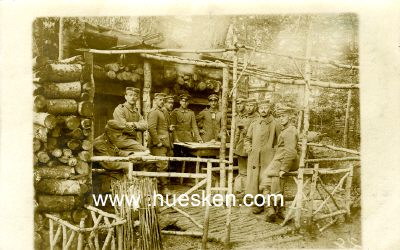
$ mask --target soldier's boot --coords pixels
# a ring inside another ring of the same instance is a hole
[[[252,209],[252,213],[255,214],[259,214],[263,212],[264,210],[263,200],[262,197],[257,197],[257,202],[255,203],[260,204],[262,205],[258,205],[254,204],[254,207]]]
[[[276,214],[277,217],[281,219],[284,219],[285,217],[285,206],[283,201],[281,205],[281,201],[279,197],[276,204],[278,204],[278,205],[274,207]]]
[[[265,211],[266,211],[265,214],[265,221],[268,222],[272,223],[276,221],[276,215],[274,207],[270,206],[266,206]]]

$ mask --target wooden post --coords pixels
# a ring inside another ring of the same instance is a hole
[[[301,131],[301,127],[303,115],[303,111],[301,110],[300,109],[298,116],[297,131],[299,135]]]
[[[63,53],[64,38],[63,33],[64,25],[64,21],[63,17],[60,17],[59,24],[59,44],[58,42],[59,47],[58,49],[59,51],[58,56],[58,60],[62,60],[64,56]]]
[[[202,244],[201,249],[203,250],[207,249],[208,232],[209,228],[209,211],[210,207],[207,201],[206,203],[205,214],[203,230]],[[212,175],[212,164],[211,162],[207,162],[207,175],[206,196],[211,195]]]
[[[297,192],[297,199],[295,219],[295,226],[298,230],[301,225],[302,202],[303,200],[303,177],[305,165],[305,160],[307,152],[307,139],[309,127],[309,121],[310,109],[309,105],[310,87],[311,71],[311,67],[309,59],[311,56],[312,41],[311,40],[311,27],[312,21],[311,17],[308,17],[308,30],[306,44],[306,57],[309,60],[306,60],[304,74],[306,85],[305,83],[304,100],[304,106],[303,135],[301,151],[300,161],[298,173]]]
[[[147,115],[151,108],[151,102],[150,95],[152,83],[151,72],[151,65],[149,61],[145,59],[143,69],[144,73],[144,77],[143,96],[143,115],[145,120],[147,120]],[[147,146],[148,135],[145,131],[143,134],[143,146]]]
[[[312,179],[309,197],[308,213],[307,217],[307,226],[310,233],[312,233],[313,229],[313,212],[314,198],[314,194],[316,190],[317,183],[318,177],[319,164],[317,163],[315,164],[314,165]]]
[[[54,228],[54,223],[52,219],[49,219],[49,235],[50,249],[54,249],[53,243],[53,239],[54,235],[53,237],[54,231],[53,232]]]
[[[352,95],[352,91],[350,88],[347,93],[348,93],[347,100],[346,108],[345,119],[344,133],[343,140],[343,146],[344,148],[348,148],[348,141],[349,123],[350,110],[351,104]]]
[[[349,220],[350,218],[350,214],[351,214],[350,210],[351,206],[351,190],[352,182],[354,167],[351,163],[350,165],[350,169],[349,174],[346,180],[345,193],[345,197],[346,215],[346,219]]]
[[[227,112],[228,94],[229,70],[226,66],[224,69],[223,67],[223,75],[222,96],[222,110],[221,127],[221,131],[224,131],[221,135],[221,146],[219,158],[221,160],[225,160],[226,152],[226,133],[225,133],[227,126]],[[225,188],[226,176],[225,163],[221,161],[220,165],[221,169],[220,172],[220,186],[221,188]],[[223,190],[222,193],[224,193]]]
[[[233,155],[235,146],[235,142],[234,140],[235,136],[236,124],[236,108],[237,86],[237,70],[238,58],[236,52],[234,56],[233,67],[233,75],[232,80],[233,84],[232,89],[233,90],[231,99],[232,103],[232,114],[231,125],[230,138],[229,159],[228,182],[228,195],[232,194],[233,170]],[[230,245],[231,223],[231,201],[228,197],[227,204],[228,204],[227,211],[226,225],[225,238],[225,249],[230,249]]]
[[[86,67],[88,67],[88,71],[83,71],[86,72],[91,76],[89,76],[90,82],[89,84],[92,90],[90,93],[89,100],[92,104],[94,102],[95,86],[93,71],[94,62],[93,61],[93,55],[94,54],[85,52],[84,54],[85,66]],[[93,146],[94,136],[94,123],[93,120],[90,124],[90,132],[88,136],[88,139],[91,143]],[[88,184],[88,186],[92,187],[92,164],[90,161],[90,165],[87,177],[89,179]],[[88,150],[91,158],[92,156],[93,158],[93,147],[92,147]],[[94,119],[93,115],[91,118]],[[90,200],[87,202],[90,203]]]
[[[78,241],[77,250],[82,250],[83,248],[83,242],[84,236],[82,232],[79,232],[78,235]],[[84,228],[84,224],[85,218],[81,218],[79,227],[81,228],[79,229],[83,229]]]

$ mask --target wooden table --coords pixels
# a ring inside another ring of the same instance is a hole
[[[181,148],[186,152],[189,154],[198,158],[204,157],[206,158],[219,156],[220,152],[221,144],[220,142],[209,142],[205,143],[187,142],[177,142],[179,143],[174,143],[174,147],[177,148]],[[196,173],[200,173],[200,162],[196,162]],[[182,168],[182,172],[186,171],[185,170],[185,162],[183,162]],[[229,149],[229,143],[226,143],[226,149]],[[195,179],[195,183],[197,184],[199,179]],[[183,183],[183,178],[181,178],[180,182]]]

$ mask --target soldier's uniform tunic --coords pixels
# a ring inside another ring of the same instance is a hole
[[[113,119],[119,121],[125,124],[128,122],[133,122],[135,126],[135,130],[130,133],[125,134],[125,137],[117,138],[113,143],[118,147],[123,147],[127,142],[125,140],[132,139],[141,144],[142,140],[142,132],[147,130],[147,123],[140,114],[136,107],[132,107],[129,103],[126,102],[118,105],[113,112]]]
[[[219,140],[221,129],[221,122],[222,114],[221,112],[217,110],[213,110],[209,108],[206,108],[200,112],[196,118],[197,121],[199,125],[199,128],[203,130],[204,132],[201,136],[203,142],[207,142],[213,140]]]
[[[189,109],[177,108],[172,111],[171,116],[171,124],[176,126],[173,132],[174,141],[187,142],[197,142],[201,140],[195,117],[194,112]]]
[[[277,123],[272,115],[271,115],[266,118],[261,117],[253,121],[250,125],[247,132],[244,143],[245,143],[245,147],[249,153],[248,155],[247,170],[246,193],[249,194],[255,195],[259,193],[259,185],[261,181],[260,175],[266,168],[272,160],[274,155],[274,148],[277,143],[277,138],[280,132],[280,125]]]

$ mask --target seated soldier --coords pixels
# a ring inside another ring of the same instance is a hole
[[[298,135],[296,127],[293,125],[294,121],[294,109],[286,107],[276,111],[279,121],[283,127],[278,139],[276,152],[271,162],[262,174],[261,182],[259,188],[265,198],[269,196],[267,195],[279,194],[283,195],[283,186],[284,182],[283,175],[287,172],[296,170],[298,167],[298,160],[297,151]],[[273,207],[273,200],[271,205],[265,207],[266,213],[266,222],[274,222],[277,215],[283,219],[283,207],[279,205],[282,202],[278,201],[275,203],[279,206]]]
[[[146,148],[136,141],[126,136],[126,133],[134,132],[134,129],[128,126],[123,123],[116,120],[109,120],[105,128],[105,132],[96,138],[95,138],[93,146],[94,146],[94,154],[101,156],[120,156],[124,157],[134,153],[135,152],[148,152],[147,148]],[[100,165],[105,168],[111,170],[128,169],[129,163],[125,162],[101,162]],[[121,142],[122,147],[116,147],[115,141]]]

